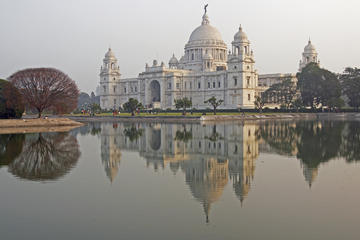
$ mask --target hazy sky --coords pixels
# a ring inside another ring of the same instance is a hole
[[[173,52],[179,59],[191,33],[201,22],[204,4],[209,3],[208,12],[210,23],[218,29],[229,48],[240,23],[252,44],[256,61],[256,66],[260,74],[286,72],[296,72],[302,51],[310,36],[319,53],[322,66],[334,72],[341,72],[347,66],[360,66],[360,32],[358,26],[360,22],[360,0],[354,0],[234,0],[171,0],[56,0],[0,0],[0,78],[6,78],[15,71],[30,67],[54,67],[60,69],[76,81],[82,91],[90,92],[95,90],[99,80],[99,70],[105,53],[110,45],[119,61],[122,77],[136,77],[144,68],[146,62],[151,63],[154,58],[167,64]]]

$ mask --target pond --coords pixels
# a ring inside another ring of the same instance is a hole
[[[0,166],[1,218],[0,223],[1,239],[185,239],[359,239],[360,193],[360,121],[264,121],[209,124],[119,123],[91,123],[67,133],[55,133],[0,135]]]

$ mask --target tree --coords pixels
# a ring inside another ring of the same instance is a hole
[[[305,106],[309,106],[313,109],[319,105],[326,106],[333,104],[335,102],[339,103],[340,101],[338,99],[341,95],[341,86],[337,76],[333,73],[325,69],[320,68],[316,63],[309,63],[297,76],[298,80],[298,84],[303,102]]]
[[[291,104],[294,100],[297,94],[297,87],[295,82],[293,82],[291,78],[288,78],[281,82],[273,85],[268,89],[264,92],[264,100],[266,103],[266,99],[275,99],[275,102],[280,104],[281,105],[285,106],[286,109],[289,109]]]
[[[44,110],[50,110],[56,113],[65,113],[70,112],[76,108],[79,92],[79,90],[75,82],[68,76],[59,70],[51,68],[32,68],[19,71],[10,76],[9,80],[18,88],[24,100],[29,108],[34,109],[38,112],[38,117],[40,118]]]
[[[224,101],[220,99],[221,100],[217,100],[215,96],[214,98],[214,96],[210,98],[203,103],[209,103],[211,106],[212,104],[214,115],[216,115],[216,111],[217,107],[219,107]]]
[[[351,68],[349,67],[344,70],[344,73],[340,75],[340,79],[342,87],[343,92],[348,98],[349,99],[348,104],[352,107],[358,109],[360,106],[360,69],[356,68]]]
[[[129,98],[128,102],[124,103],[123,106],[124,110],[130,113],[131,113],[132,116],[135,116],[135,112],[138,108],[142,108],[142,104],[138,102],[138,100],[133,98]]]
[[[255,108],[259,110],[261,113],[262,111],[262,109],[265,103],[264,99],[260,96],[256,96],[255,98],[254,105],[255,103]]]
[[[0,118],[21,118],[24,111],[24,105],[22,97],[19,91],[11,84],[12,83],[5,80],[0,79]]]
[[[190,108],[192,105],[192,101],[186,97],[179,99],[175,99],[174,101],[176,109],[180,109],[181,107],[183,110],[183,115],[186,115],[186,108]]]
[[[291,107],[291,108],[296,110],[297,111],[303,107],[303,102],[301,98],[299,98],[301,97],[297,98],[292,102]]]

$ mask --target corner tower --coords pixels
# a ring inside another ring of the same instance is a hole
[[[245,33],[240,25],[238,32],[234,35],[234,39],[232,43],[232,51],[229,51],[227,66],[228,66],[228,85],[229,91],[228,96],[229,98],[227,102],[232,105],[232,108],[254,108],[254,103],[256,91],[258,84],[258,75],[255,69],[255,64],[254,55],[252,50],[250,46],[250,42],[247,37],[246,33]]]
[[[103,64],[100,70],[100,88],[99,92],[100,98],[100,107],[103,109],[116,109],[120,106],[119,97],[120,90],[118,86],[119,85],[120,77],[121,76],[119,67],[115,56],[110,47],[109,48],[103,60]]]

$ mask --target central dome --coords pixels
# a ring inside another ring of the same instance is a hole
[[[189,41],[190,42],[194,41],[209,40],[215,40],[222,41],[222,39],[221,35],[217,29],[208,24],[204,24],[206,25],[202,25],[195,29],[190,36]]]
[[[217,29],[209,24],[209,20],[207,15],[205,14],[204,13],[202,24],[194,30],[190,36],[189,41],[189,42],[207,40],[212,40],[223,41],[220,33]]]

